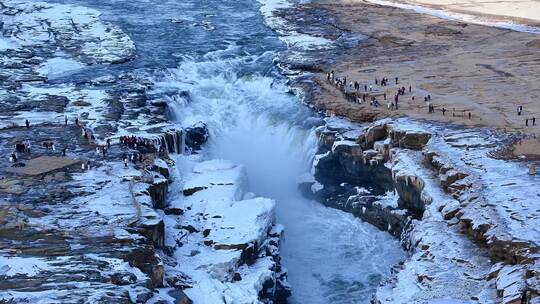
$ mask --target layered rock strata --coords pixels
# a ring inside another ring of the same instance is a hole
[[[314,181],[301,184],[303,189],[329,206],[347,211],[401,238],[402,243],[411,255],[408,260],[395,268],[396,274],[380,287],[373,302],[406,303],[445,298],[483,303],[534,303],[538,298],[538,238],[533,227],[539,219],[537,212],[531,209],[529,196],[536,191],[529,187],[536,182],[527,175],[525,165],[487,158],[488,154],[504,136],[486,130],[470,131],[423,123],[405,119],[379,121],[362,127],[335,119],[327,119],[327,125],[318,129],[320,147],[314,163]],[[501,166],[511,175],[503,178]]]

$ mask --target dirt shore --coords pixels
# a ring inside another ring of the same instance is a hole
[[[468,14],[477,16],[484,20],[488,20],[502,22],[508,22],[518,23],[536,26],[540,25],[540,2],[533,0],[503,0],[499,1],[477,0],[467,0],[463,1],[449,0],[406,0],[398,2],[413,5],[417,5],[430,8],[440,9],[457,13]]]
[[[405,116],[475,126],[495,127],[509,131],[535,135],[540,134],[540,41],[539,35],[447,20],[402,9],[371,4],[354,0],[320,1],[308,5],[307,9],[327,11],[335,20],[335,26],[356,35],[367,37],[358,47],[347,50],[331,64],[324,66],[321,72],[316,73],[315,80],[321,87],[320,94],[315,95],[313,102],[316,107],[356,121],[364,121],[387,117]],[[341,90],[328,82],[326,73],[332,70],[339,77],[347,77],[348,81],[358,81],[361,86],[360,93],[364,92],[364,85],[373,86],[373,91],[386,92],[388,101],[379,96],[380,107],[370,106],[369,102],[358,104],[347,101]],[[399,100],[399,110],[387,109],[387,102],[392,100],[400,86],[406,87],[406,92]],[[381,87],[375,84],[375,79],[389,78],[389,86]],[[431,95],[431,104],[435,106],[435,112],[430,114],[424,98]],[[524,107],[520,116],[517,112],[518,106]],[[395,77],[399,77],[399,84],[395,86]],[[532,117],[536,119],[536,125],[532,126]],[[443,106],[447,111],[442,115]],[[469,120],[468,111],[472,116]]]

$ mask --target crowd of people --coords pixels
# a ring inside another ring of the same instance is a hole
[[[404,96],[407,92],[407,88],[404,86],[399,87],[399,78],[397,77],[394,78],[395,84],[398,87],[396,92],[391,100],[387,99],[386,89],[374,91],[373,84],[364,84],[363,86],[357,81],[347,81],[347,77],[336,77],[334,71],[327,73],[327,81],[342,91],[349,102],[358,103],[358,104],[367,103],[369,97],[369,102],[370,106],[377,107],[381,106],[381,102],[385,102],[388,110],[398,110],[400,106],[400,96]],[[389,86],[389,79],[386,77],[380,78],[382,79],[374,78],[374,86],[385,87]],[[412,86],[408,85],[408,93],[412,93]],[[378,99],[382,97],[382,101]],[[412,96],[414,102],[414,95],[413,97]]]
[[[325,75],[328,82],[340,90],[344,95],[346,100],[350,102],[359,104],[366,103],[369,99],[369,105],[375,107],[380,107],[381,101],[377,98],[381,97],[386,104],[388,110],[400,110],[400,97],[411,93],[411,100],[415,103],[415,97],[412,93],[412,87],[410,84],[407,89],[405,86],[400,86],[398,77],[394,78],[396,90],[392,100],[387,100],[387,86],[389,86],[389,80],[386,76],[380,79],[374,78],[374,85],[380,88],[374,90],[373,84],[363,84],[357,81],[352,81],[346,77],[337,77],[333,70]],[[424,96],[424,101],[430,115],[439,111],[444,117],[449,110],[443,106],[437,108],[432,102],[431,94]],[[457,110],[452,107],[452,117],[460,117],[472,120],[474,115],[471,111],[463,110]],[[532,126],[536,126],[536,117],[525,117],[524,123],[525,127]],[[517,106],[517,115],[522,117],[523,111],[523,106]]]
[[[140,149],[145,151],[148,153],[165,153],[167,150],[165,146],[158,141],[154,139],[150,139],[142,137],[138,137],[133,135],[129,136],[120,136],[120,143],[132,149]]]
[[[130,135],[128,136],[121,136],[119,140],[122,146],[131,152],[122,154],[122,160],[127,168],[129,162],[135,164],[144,162],[148,158],[148,154],[166,154],[167,150],[166,146],[162,144],[157,140]],[[95,147],[95,153],[102,156],[105,159],[108,152],[111,148],[111,138],[107,138],[105,141],[106,144],[98,144],[92,131],[79,124],[79,119],[75,117],[74,122],[76,126],[80,127],[81,133],[81,137],[89,144]],[[16,142],[14,151],[9,156],[9,161],[15,166],[25,166],[21,161],[20,154],[30,155],[30,151],[31,145],[29,140]],[[52,140],[48,139],[41,142],[42,147],[47,151],[56,152],[56,143]],[[82,163],[81,168],[87,170],[90,168],[90,162],[86,161]],[[61,155],[65,158],[67,151],[67,145],[61,149]],[[24,122],[27,129],[30,129],[30,122],[27,118]],[[64,125],[68,125],[67,115],[64,119]]]

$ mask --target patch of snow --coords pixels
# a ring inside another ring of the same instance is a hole
[[[47,262],[43,259],[32,257],[3,256],[0,256],[0,275],[4,275],[10,277],[19,274],[24,275],[31,276],[35,275],[41,271],[49,268]]]
[[[55,78],[61,76],[66,75],[70,73],[84,68],[85,66],[84,64],[73,59],[64,58],[60,57],[56,57],[48,60],[41,64],[37,71],[40,74],[49,78]]]

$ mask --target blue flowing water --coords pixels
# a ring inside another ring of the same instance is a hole
[[[74,0],[62,0],[57,2],[79,4],[103,11],[103,18],[119,25],[134,41],[138,50],[138,58],[130,63],[113,66],[99,66],[81,71],[80,75],[134,71],[153,75],[156,89],[151,93],[169,101],[171,118],[186,126],[201,120],[209,124],[211,139],[204,152],[208,157],[225,158],[246,165],[252,192],[277,200],[277,221],[285,226],[286,231],[282,249],[283,264],[289,271],[289,280],[293,288],[292,303],[368,303],[381,279],[388,275],[390,267],[404,256],[397,241],[385,233],[343,212],[331,209],[302,198],[296,187],[297,178],[308,170],[317,144],[312,129],[320,119],[290,94],[285,80],[276,69],[273,59],[285,48],[276,35],[266,26],[259,11],[260,5],[256,0],[210,1]]]

